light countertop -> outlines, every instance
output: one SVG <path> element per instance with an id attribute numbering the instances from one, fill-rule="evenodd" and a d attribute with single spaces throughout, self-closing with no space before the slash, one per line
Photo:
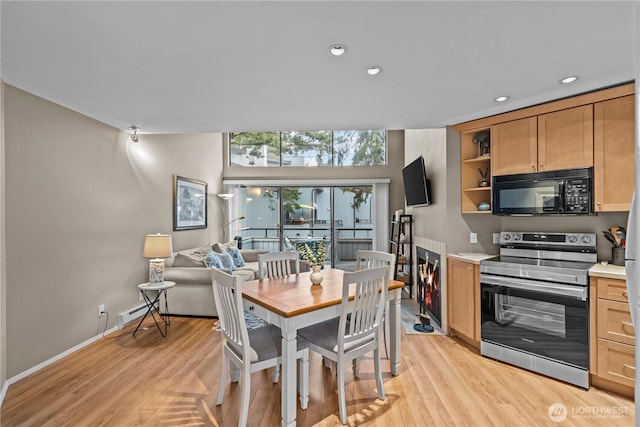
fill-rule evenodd
<path id="1" fill-rule="evenodd" d="M 611 278 L 615 279 L 626 280 L 625 270 L 625 266 L 620 266 L 609 264 L 596 263 L 589 271 L 589 276 L 598 277 Z"/>
<path id="2" fill-rule="evenodd" d="M 450 253 L 446 255 L 448 257 L 467 262 L 478 264 L 483 260 L 498 256 L 484 253 Z"/>

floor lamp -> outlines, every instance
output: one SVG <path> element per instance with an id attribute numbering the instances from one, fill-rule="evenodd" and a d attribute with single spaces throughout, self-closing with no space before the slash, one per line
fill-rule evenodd
<path id="1" fill-rule="evenodd" d="M 223 237 L 222 241 L 224 242 L 227 240 L 226 235 L 226 229 L 228 225 L 227 222 L 228 218 L 227 217 L 227 210 L 229 201 L 233 198 L 234 194 L 230 193 L 222 193 L 216 195 L 219 197 L 222 208 L 223 218 L 223 224 L 222 233 Z"/>

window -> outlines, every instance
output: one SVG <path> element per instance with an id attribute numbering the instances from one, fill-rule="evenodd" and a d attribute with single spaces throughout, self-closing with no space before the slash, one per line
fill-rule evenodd
<path id="1" fill-rule="evenodd" d="M 230 166 L 251 167 L 255 166 L 266 167 L 295 166 L 299 167 L 320 166 L 363 166 L 386 165 L 386 132 L 382 130 L 369 130 L 359 131 L 351 130 L 349 131 L 298 131 L 276 132 L 249 132 L 231 133 L 229 140 Z"/>

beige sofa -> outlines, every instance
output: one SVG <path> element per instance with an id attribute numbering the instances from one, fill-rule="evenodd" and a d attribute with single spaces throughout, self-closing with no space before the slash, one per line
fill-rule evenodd
<path id="1" fill-rule="evenodd" d="M 211 277 L 211 269 L 205 266 L 205 258 L 210 251 L 223 252 L 229 247 L 236 247 L 236 241 L 223 244 L 219 243 L 176 252 L 173 257 L 165 260 L 164 280 L 176 282 L 176 286 L 168 290 L 168 304 L 169 314 L 178 315 L 217 317 L 217 313 L 215 305 Z M 239 277 L 241 281 L 253 280 L 258 278 L 258 255 L 268 251 L 242 249 L 240 252 L 246 264 L 232 271 L 233 276 Z M 304 261 L 300 261 L 300 271 L 309 271 L 309 266 Z"/>
<path id="2" fill-rule="evenodd" d="M 217 316 L 214 300 L 211 276 L 211 269 L 205 266 L 204 259 L 210 251 L 222 252 L 220 243 L 176 252 L 173 257 L 165 260 L 165 267 L 164 280 L 176 282 L 176 286 L 168 290 L 168 308 L 170 313 L 174 315 Z M 252 280 L 258 278 L 258 255 L 268 251 L 256 250 L 240 250 L 246 265 L 236 269 L 231 273 L 243 281 Z"/>

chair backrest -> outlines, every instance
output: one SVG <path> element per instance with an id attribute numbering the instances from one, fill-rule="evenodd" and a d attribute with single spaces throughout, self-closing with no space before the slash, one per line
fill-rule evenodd
<path id="1" fill-rule="evenodd" d="M 381 304 L 380 300 L 385 302 L 388 284 L 388 267 L 378 267 L 370 269 L 361 270 L 354 272 L 344 272 L 343 289 L 341 313 L 338 338 L 338 351 L 348 351 L 377 339 L 378 327 L 381 323 L 385 304 Z M 355 282 L 355 295 L 353 301 L 349 302 L 349 288 Z"/>
<path id="2" fill-rule="evenodd" d="M 356 256 L 356 270 L 361 270 L 384 266 L 389 266 L 388 275 L 388 281 L 394 280 L 394 276 L 396 267 L 396 255 L 391 253 L 367 250 L 358 250 Z"/>
<path id="3" fill-rule="evenodd" d="M 300 271 L 300 266 L 297 252 L 271 252 L 263 254 L 259 254 L 258 259 L 258 275 L 261 279 L 265 278 L 282 277 L 293 273 L 298 274 Z"/>
<path id="4" fill-rule="evenodd" d="M 220 328 L 228 344 L 246 361 L 251 361 L 251 348 L 244 313 L 241 288 L 238 283 L 238 278 L 218 269 L 212 269 L 212 281 L 215 303 L 219 319 Z"/>

